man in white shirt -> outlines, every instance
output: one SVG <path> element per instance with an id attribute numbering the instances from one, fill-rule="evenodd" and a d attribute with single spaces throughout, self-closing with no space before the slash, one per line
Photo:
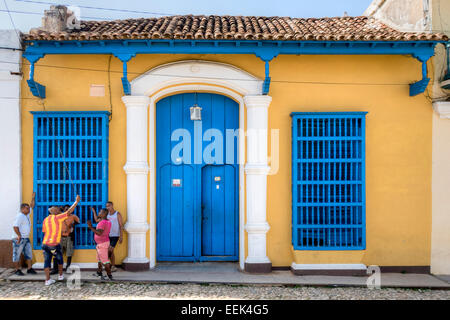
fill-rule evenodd
<path id="1" fill-rule="evenodd" d="M 30 241 L 29 236 L 31 229 L 31 224 L 29 216 L 30 208 L 33 209 L 35 205 L 35 193 L 34 191 L 32 198 L 31 204 L 23 203 L 21 205 L 20 211 L 16 217 L 13 227 L 14 232 L 12 237 L 13 249 L 13 262 L 15 263 L 16 269 L 15 274 L 21 276 L 25 274 L 21 270 L 20 261 L 20 257 L 23 252 L 28 268 L 27 273 L 30 274 L 36 274 L 36 271 L 32 267 L 32 250 Z"/>

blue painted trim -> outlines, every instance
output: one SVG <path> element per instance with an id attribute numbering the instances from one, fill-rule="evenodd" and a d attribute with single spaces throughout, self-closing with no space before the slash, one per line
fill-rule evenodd
<path id="1" fill-rule="evenodd" d="M 121 60 L 123 64 L 123 77 L 121 78 L 123 89 L 125 95 L 130 95 L 131 93 L 131 86 L 129 80 L 128 82 L 127 73 L 127 62 L 132 59 L 131 58 L 135 57 L 135 54 L 131 53 L 114 53 L 114 57 L 115 56 Z"/>
<path id="2" fill-rule="evenodd" d="M 350 115 L 364 115 L 368 113 L 369 112 L 360 111 L 362 112 L 357 111 L 355 112 L 291 112 L 290 116 L 292 117 L 296 115 L 306 116 L 325 117 L 332 116 L 336 117 L 346 118 Z"/>
<path id="3" fill-rule="evenodd" d="M 430 80 L 431 79 L 427 77 L 427 60 L 423 61 L 419 59 L 418 60 L 422 62 L 422 76 L 422 80 L 419 81 L 412 84 L 410 84 L 410 90 L 409 92 L 410 96 L 415 96 L 421 93 L 425 92 Z"/>
<path id="4" fill-rule="evenodd" d="M 290 41 L 224 40 L 164 40 L 160 39 L 150 40 L 134 40 L 62 41 L 25 41 L 26 48 L 23 56 L 29 60 L 32 65 L 40 58 L 47 54 L 112 54 L 121 60 L 124 64 L 122 82 L 124 93 L 127 95 L 131 94 L 130 84 L 127 78 L 127 68 L 126 63 L 137 54 L 253 54 L 265 62 L 265 77 L 263 85 L 263 94 L 268 94 L 270 88 L 269 61 L 281 54 L 310 55 L 364 55 L 368 54 L 379 55 L 411 55 L 424 63 L 434 55 L 434 48 L 437 43 L 444 43 L 444 41 L 317 41 Z M 43 98 L 45 94 L 45 88 L 30 77 L 28 84 L 33 95 Z M 410 95 L 416 95 L 424 91 L 429 81 L 425 74 L 422 80 L 411 85 Z"/>
<path id="5" fill-rule="evenodd" d="M 110 40 L 88 41 L 25 41 L 26 48 L 24 55 L 39 54 L 112 54 L 119 58 L 129 55 L 134 56 L 138 54 L 155 54 L 159 53 L 172 54 L 253 54 L 265 61 L 269 61 L 281 54 L 406 54 L 426 60 L 433 55 L 435 45 L 442 41 L 406 41 L 402 42 L 390 41 L 295 41 L 219 40 L 146 40 Z"/>
<path id="6" fill-rule="evenodd" d="M 365 120 L 366 112 L 292 112 L 292 181 L 292 242 L 294 250 L 317 250 L 324 251 L 349 250 L 366 250 L 366 223 L 365 152 Z M 343 156 L 342 152 L 348 152 L 348 146 L 342 149 L 342 143 L 347 143 L 352 141 L 359 141 L 361 147 L 358 151 L 358 144 L 352 146 L 350 155 Z M 334 119 L 353 119 L 350 123 L 346 121 L 335 123 Z M 360 119 L 361 127 L 353 123 L 354 119 Z M 353 167 L 355 163 L 360 163 L 360 169 Z M 350 168 L 340 166 L 344 164 L 350 164 Z M 304 166 L 299 168 L 300 162 Z M 318 119 L 323 123 L 319 125 Z M 345 179 L 340 175 L 345 174 Z M 342 139 L 346 137 L 353 139 Z"/>
<path id="7" fill-rule="evenodd" d="M 101 114 L 110 115 L 110 111 L 30 111 L 31 114 L 36 115 L 40 115 L 38 114 L 45 115 L 51 117 L 65 116 L 76 115 L 86 115 L 84 114 L 90 115 Z"/>
<path id="8" fill-rule="evenodd" d="M 35 177 L 37 176 L 37 142 L 35 137 L 37 137 L 37 129 L 38 125 L 36 116 L 33 118 L 33 190 L 38 193 L 37 183 L 37 179 L 34 178 Z M 33 210 L 33 225 L 34 227 L 32 228 L 33 234 L 33 249 L 37 250 L 41 248 L 38 244 L 38 239 L 37 235 L 38 235 L 37 229 L 38 223 L 38 215 L 35 211 L 39 209 L 37 207 L 36 204 Z M 36 194 L 36 199 L 39 199 L 40 195 L 41 194 Z"/>
<path id="9" fill-rule="evenodd" d="M 291 162 L 292 172 L 291 179 L 291 185 L 292 189 L 291 196 L 291 215 L 292 237 L 292 243 L 294 247 L 298 242 L 297 232 L 296 232 L 294 215 L 297 208 L 297 194 L 298 182 L 297 178 L 298 168 L 298 162 L 296 161 L 298 157 L 298 152 L 297 148 L 298 144 L 297 139 L 298 133 L 297 135 L 298 129 L 298 121 L 294 118 L 291 122 L 291 129 L 292 127 L 291 136 L 292 141 Z M 294 113 L 291 113 L 291 117 L 292 117 Z"/>
<path id="10" fill-rule="evenodd" d="M 362 245 L 361 249 L 366 250 L 366 228 L 367 230 L 366 221 L 366 117 L 365 115 L 361 117 L 362 125 L 361 123 L 362 137 L 362 151 L 361 149 L 363 159 L 362 168 L 361 178 L 362 182 L 362 203 L 363 201 L 362 210 L 363 210 L 362 217 Z"/>
<path id="11" fill-rule="evenodd" d="M 35 62 L 39 60 L 44 55 L 42 54 L 35 54 L 33 55 L 25 55 L 25 57 L 30 63 L 30 71 L 29 78 L 27 81 L 29 87 L 32 94 L 37 97 L 45 100 L 46 94 L 45 86 L 42 85 L 35 81 L 34 80 L 34 72 Z"/>
<path id="12" fill-rule="evenodd" d="M 158 256 L 157 259 L 158 262 L 170 261 L 183 262 L 195 262 L 197 261 L 195 257 L 186 257 L 182 256 L 178 257 L 170 256 Z"/>
<path id="13" fill-rule="evenodd" d="M 238 256 L 236 255 L 234 256 L 200 256 L 198 259 L 198 261 L 202 262 L 213 261 L 238 261 Z"/>
<path id="14" fill-rule="evenodd" d="M 94 249 L 93 234 L 87 231 L 86 219 L 90 219 L 88 206 L 95 206 L 98 211 L 108 200 L 108 177 L 109 111 L 31 111 L 33 118 L 33 188 L 37 193 L 35 210 L 33 214 L 33 249 L 40 249 L 41 230 L 43 218 L 47 216 L 47 207 L 54 205 L 63 205 L 69 203 L 69 199 L 73 199 L 76 193 L 81 195 L 82 201 L 75 211 L 82 223 L 76 225 L 77 232 L 75 249 Z M 66 171 L 58 169 L 63 161 L 67 163 L 69 174 L 72 178 L 68 177 Z M 42 131 L 38 133 L 39 123 L 46 118 L 46 124 L 42 123 Z M 66 119 L 76 119 L 68 127 L 66 124 Z M 58 131 L 52 121 L 60 121 L 59 119 L 65 120 L 58 123 Z M 81 126 L 80 118 L 89 118 Z M 93 169 L 98 164 L 90 165 L 91 162 L 100 163 L 97 170 Z M 64 159 L 58 152 L 56 146 L 60 148 L 59 152 L 66 155 Z M 99 147 L 94 147 L 93 143 L 89 144 L 89 141 L 95 141 Z M 83 144 L 85 150 L 78 155 L 77 150 L 81 150 Z M 72 145 L 67 148 L 65 143 L 59 144 L 66 141 Z M 38 150 L 40 142 L 44 143 L 42 149 Z M 88 128 L 96 128 L 95 133 L 91 130 Z M 48 154 L 39 154 L 40 151 Z M 94 189 L 98 191 L 94 193 Z"/>
<path id="15" fill-rule="evenodd" d="M 264 80 L 262 93 L 263 95 L 267 95 L 269 92 L 270 88 L 270 84 L 271 80 L 269 66 L 269 61 L 266 60 L 265 63 L 265 80 Z"/>

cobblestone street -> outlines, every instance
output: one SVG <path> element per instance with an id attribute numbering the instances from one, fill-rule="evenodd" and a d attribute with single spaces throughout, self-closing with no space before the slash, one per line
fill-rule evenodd
<path id="1" fill-rule="evenodd" d="M 100 299 L 104 300 L 111 299 L 187 299 L 191 300 L 202 299 L 289 299 L 313 300 L 322 299 L 340 300 L 344 299 L 355 300 L 398 300 L 426 300 L 431 299 L 450 300 L 450 290 L 400 289 L 373 289 L 349 287 L 330 288 L 326 287 L 304 287 L 266 286 L 228 285 L 171 284 L 125 283 L 96 283 L 84 282 L 79 290 L 69 290 L 65 283 L 57 283 L 48 287 L 44 286 L 43 282 L 2 281 L 0 285 L 0 299 Z"/>

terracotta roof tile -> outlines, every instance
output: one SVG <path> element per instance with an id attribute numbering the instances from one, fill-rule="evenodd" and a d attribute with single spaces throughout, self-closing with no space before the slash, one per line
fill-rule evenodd
<path id="1" fill-rule="evenodd" d="M 199 16 L 187 15 L 181 16 L 131 19 L 108 21 L 81 21 L 81 29 L 77 30 L 51 33 L 38 29 L 33 29 L 27 34 L 23 35 L 24 40 L 98 40 L 121 39 L 167 39 L 252 40 L 280 40 L 347 41 L 405 41 L 428 40 L 449 40 L 445 34 L 400 32 L 372 18 L 363 16 L 357 17 L 314 18 L 265 17 L 245 16 Z"/>

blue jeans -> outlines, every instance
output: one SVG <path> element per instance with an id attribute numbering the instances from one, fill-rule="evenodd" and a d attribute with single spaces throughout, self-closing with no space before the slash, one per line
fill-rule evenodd
<path id="1" fill-rule="evenodd" d="M 59 265 L 63 265 L 63 258 L 60 243 L 56 246 L 48 246 L 44 244 L 42 247 L 44 258 L 44 269 L 46 268 L 50 268 L 51 266 L 51 261 L 54 255 L 58 264 Z"/>
<path id="2" fill-rule="evenodd" d="M 24 255 L 25 260 L 31 260 L 32 258 L 32 251 L 31 244 L 29 238 L 21 238 L 20 242 L 19 242 L 15 239 L 12 240 L 13 246 L 13 262 L 19 262 L 21 253 L 25 254 Z"/>

